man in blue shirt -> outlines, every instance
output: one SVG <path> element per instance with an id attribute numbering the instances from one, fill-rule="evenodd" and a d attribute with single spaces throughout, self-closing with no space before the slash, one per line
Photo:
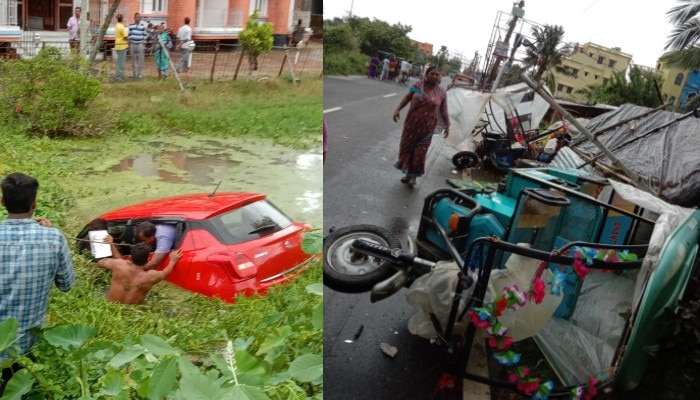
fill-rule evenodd
<path id="1" fill-rule="evenodd" d="M 136 239 L 140 242 L 144 243 L 151 248 L 155 246 L 151 259 L 143 266 L 144 270 L 149 270 L 155 268 L 162 263 L 173 248 L 176 235 L 176 230 L 175 226 L 167 224 L 154 224 L 148 221 L 144 221 L 137 225 L 135 231 Z M 112 245 L 113 257 L 121 260 L 122 256 L 114 245 L 112 236 L 108 235 L 104 242 Z"/>
<path id="2" fill-rule="evenodd" d="M 140 13 L 135 13 L 133 23 L 129 25 L 128 40 L 132 66 L 132 77 L 135 78 L 142 79 L 143 77 L 142 72 L 145 55 L 145 44 L 147 37 L 147 26 L 141 19 Z"/>
<path id="3" fill-rule="evenodd" d="M 2 204 L 7 210 L 8 218 L 0 224 L 0 322 L 14 317 L 19 323 L 15 345 L 19 347 L 20 354 L 26 353 L 38 339 L 27 330 L 32 327 L 41 326 L 45 323 L 50 289 L 54 283 L 62 291 L 70 291 L 76 279 L 71 256 L 66 239 L 58 229 L 51 227 L 51 223 L 45 218 L 32 219 L 36 206 L 36 197 L 39 185 L 36 179 L 21 173 L 12 173 L 4 178 L 0 184 L 2 192 Z M 0 354 L 0 362 L 12 355 L 5 352 Z M 3 370 L 3 379 L 11 375 L 12 369 Z"/>

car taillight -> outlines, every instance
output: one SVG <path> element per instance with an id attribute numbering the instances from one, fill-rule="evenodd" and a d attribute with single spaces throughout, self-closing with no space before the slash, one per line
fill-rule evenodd
<path id="1" fill-rule="evenodd" d="M 257 265 L 244 255 L 239 253 L 229 252 L 221 252 L 212 254 L 207 257 L 207 261 L 220 266 L 228 273 L 234 277 L 243 278 L 249 278 L 257 273 Z"/>

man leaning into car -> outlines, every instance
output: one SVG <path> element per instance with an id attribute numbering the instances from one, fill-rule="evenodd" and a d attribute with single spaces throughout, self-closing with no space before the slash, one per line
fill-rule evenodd
<path id="1" fill-rule="evenodd" d="M 138 241 L 146 244 L 149 248 L 155 246 L 154 253 L 150 260 L 143 266 L 143 270 L 150 270 L 155 268 L 162 263 L 174 245 L 176 228 L 174 226 L 166 224 L 156 224 L 146 221 L 141 223 L 136 227 L 135 234 Z M 123 257 L 113 245 L 112 247 L 115 259 L 120 259 Z M 113 238 L 109 235 L 105 238 L 105 243 L 113 244 Z"/>

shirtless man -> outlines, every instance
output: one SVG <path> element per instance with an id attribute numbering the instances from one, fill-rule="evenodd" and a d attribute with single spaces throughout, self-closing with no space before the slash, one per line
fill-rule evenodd
<path id="1" fill-rule="evenodd" d="M 131 260 L 109 258 L 98 261 L 97 265 L 111 271 L 112 275 L 110 287 L 106 297 L 107 301 L 117 302 L 125 304 L 137 304 L 142 303 L 153 286 L 161 281 L 166 279 L 173 269 L 178 260 L 182 257 L 182 252 L 178 250 L 171 251 L 168 265 L 162 271 L 154 270 L 143 270 L 148 260 L 150 249 L 145 243 L 140 243 L 132 247 L 131 252 Z"/>

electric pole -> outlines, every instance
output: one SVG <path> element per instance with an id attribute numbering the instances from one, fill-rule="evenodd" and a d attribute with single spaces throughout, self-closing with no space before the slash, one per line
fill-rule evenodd
<path id="1" fill-rule="evenodd" d="M 507 47 L 509 44 L 510 38 L 516 26 L 518 18 L 522 18 L 524 15 L 524 1 L 520 1 L 519 3 L 514 3 L 512 11 L 512 17 L 509 23 L 507 32 L 505 38 L 503 42 Z M 488 81 L 494 82 L 494 85 L 492 87 L 492 91 L 495 91 L 497 82 L 496 80 L 500 65 L 503 59 L 508 57 L 506 48 L 506 54 L 502 55 L 494 54 L 496 58 L 488 76 Z M 497 45 L 497 51 L 498 49 L 498 43 Z"/>

